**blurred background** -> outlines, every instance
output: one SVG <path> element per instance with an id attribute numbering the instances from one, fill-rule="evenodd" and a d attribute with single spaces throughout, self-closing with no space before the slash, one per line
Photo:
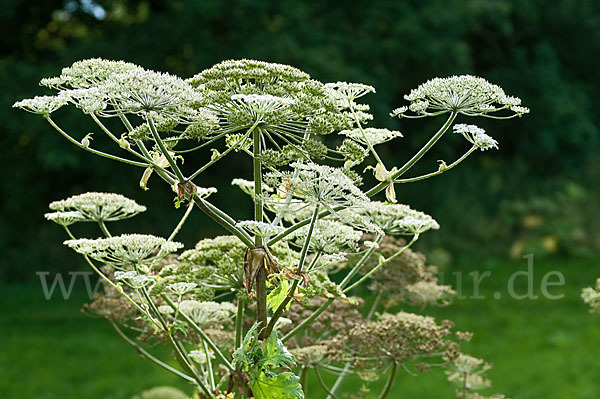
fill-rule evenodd
<path id="1" fill-rule="evenodd" d="M 56 273 L 86 269 L 78 257 L 62 246 L 63 230 L 43 219 L 49 202 L 87 191 L 105 191 L 122 193 L 149 207 L 145 214 L 117 226 L 124 231 L 168 235 L 177 219 L 169 187 L 151 179 L 148 193 L 137 188 L 141 172 L 81 151 L 69 144 L 41 118 L 10 107 L 16 100 L 49 93 L 37 84 L 41 78 L 59 75 L 61 68 L 83 58 L 123 59 L 153 69 L 188 77 L 225 59 L 248 58 L 290 64 L 325 82 L 342 80 L 373 85 L 378 92 L 365 98 L 376 117 L 370 126 L 398 129 L 405 135 L 381 151 L 388 165 L 401 164 L 417 150 L 444 121 L 438 119 L 410 121 L 389 118 L 389 111 L 404 104 L 403 95 L 428 79 L 456 74 L 475 74 L 503 87 L 508 94 L 520 97 L 531 114 L 507 121 L 458 119 L 458 123 L 477 123 L 499 142 L 500 151 L 477 152 L 455 170 L 434 179 L 397 187 L 399 200 L 434 216 L 443 228 L 420 239 L 419 248 L 448 275 L 454 271 L 492 270 L 496 279 L 480 290 L 490 293 L 504 284 L 510 273 L 527 267 L 522 255 L 531 253 L 544 270 L 561 270 L 565 275 L 564 299 L 526 304 L 508 300 L 459 301 L 452 308 L 431 311 L 477 333 L 471 350 L 496 365 L 490 373 L 496 390 L 514 398 L 541 398 L 598 399 L 600 368 L 585 345 L 593 340 L 600 344 L 599 321 L 592 318 L 579 298 L 579 289 L 600 276 L 597 260 L 600 249 L 600 111 L 600 81 L 597 64 L 600 59 L 600 2 L 593 0 L 386 0 L 352 1 L 182 0 L 160 1 L 94 0 L 41 1 L 1 0 L 0 5 L 0 175 L 0 275 L 3 288 L 0 334 L 6 349 L 0 360 L 0 393 L 2 398 L 123 398 L 159 383 L 180 385 L 134 357 L 101 320 L 92 320 L 76 313 L 86 299 L 83 283 L 75 285 L 72 300 L 44 300 L 37 271 Z M 211 172 L 198 184 L 219 187 L 218 202 L 235 217 L 244 218 L 250 213 L 250 204 L 241 204 L 230 184 L 232 177 L 250 177 L 248 158 L 234 156 Z M 404 379 L 397 384 L 398 395 L 407 398 L 451 398 L 452 389 L 442 386 L 443 375 Z M 437 170 L 437 160 L 453 161 L 466 150 L 465 141 L 448 134 L 413 171 L 415 175 Z M 197 212 L 179 238 L 188 245 L 222 231 Z M 56 114 L 62 128 L 80 138 L 94 127 L 79 113 L 73 108 Z"/>

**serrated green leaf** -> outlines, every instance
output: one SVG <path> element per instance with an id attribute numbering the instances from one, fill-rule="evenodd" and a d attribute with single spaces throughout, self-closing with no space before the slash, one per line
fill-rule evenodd
<path id="1" fill-rule="evenodd" d="M 289 281 L 283 278 L 281 278 L 280 284 L 276 287 L 268 294 L 267 299 L 268 306 L 271 311 L 275 312 L 275 311 L 285 299 L 289 290 L 290 286 Z M 290 307 L 291 301 L 286 305 L 286 311 Z"/>
<path id="2" fill-rule="evenodd" d="M 298 376 L 291 372 L 285 372 L 272 376 L 268 376 L 264 373 L 260 373 L 257 378 L 250 381 L 249 384 L 255 399 L 304 399 L 304 395 Z"/>
<path id="3" fill-rule="evenodd" d="M 263 353 L 261 358 L 259 361 L 259 365 L 265 368 L 277 368 L 284 367 L 289 368 L 295 366 L 295 358 L 287 349 L 283 344 L 283 342 L 277 337 L 277 333 L 275 330 L 269 337 L 269 338 L 263 341 Z"/>
<path id="4" fill-rule="evenodd" d="M 258 343 L 258 325 L 256 322 L 244 336 L 242 343 L 233 353 L 233 365 L 237 367 L 241 367 L 246 370 L 255 365 L 256 359 L 260 357 L 260 353 Z"/>

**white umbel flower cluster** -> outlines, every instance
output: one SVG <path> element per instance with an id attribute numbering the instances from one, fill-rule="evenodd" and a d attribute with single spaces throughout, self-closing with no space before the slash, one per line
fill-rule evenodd
<path id="1" fill-rule="evenodd" d="M 361 130 L 361 129 L 344 130 L 340 131 L 339 135 L 344 135 L 358 142 L 366 145 L 368 144 L 375 145 L 384 143 L 389 141 L 395 138 L 404 136 L 398 131 L 392 131 L 387 129 L 379 128 L 365 128 Z"/>
<path id="2" fill-rule="evenodd" d="M 57 212 L 47 213 L 44 215 L 47 220 L 57 223 L 59 225 L 66 227 L 73 224 L 77 222 L 86 221 L 86 219 L 81 212 L 75 211 L 59 211 Z"/>
<path id="3" fill-rule="evenodd" d="M 197 283 L 181 282 L 177 282 L 179 283 L 174 283 L 167 285 L 167 289 L 173 293 L 178 296 L 182 296 L 192 291 L 197 287 Z"/>
<path id="4" fill-rule="evenodd" d="M 313 163 L 307 163 L 295 162 L 290 165 L 294 170 L 294 174 L 284 173 L 278 173 L 267 175 L 267 182 L 273 186 L 278 187 L 277 192 L 278 199 L 275 201 L 279 203 L 279 198 L 285 198 L 291 194 L 310 205 L 320 204 L 326 207 L 331 207 L 339 205 L 351 206 L 368 202 L 368 198 L 352 181 L 341 169 Z M 274 202 L 272 197 L 265 197 L 266 202 Z M 277 183 L 273 185 L 270 181 Z"/>
<path id="5" fill-rule="evenodd" d="M 82 221 L 116 221 L 126 219 L 145 211 L 146 207 L 138 204 L 134 201 L 122 195 L 113 193 L 89 192 L 82 194 L 73 196 L 66 199 L 50 203 L 49 208 L 52 210 L 62 212 L 79 212 Z M 46 216 L 50 221 L 52 217 L 56 218 L 60 216 Z"/>
<path id="6" fill-rule="evenodd" d="M 237 227 L 240 227 L 252 234 L 259 237 L 269 237 L 277 235 L 285 230 L 285 228 L 281 226 L 273 225 L 269 223 L 262 222 L 250 220 L 241 221 L 236 224 Z"/>
<path id="7" fill-rule="evenodd" d="M 287 109 L 291 105 L 295 103 L 295 100 L 290 98 L 281 97 L 265 94 L 266 95 L 252 94 L 233 94 L 230 99 L 238 104 L 245 107 L 253 113 L 261 115 L 270 112 Z"/>
<path id="8" fill-rule="evenodd" d="M 358 243 L 361 238 L 363 233 L 352 228 L 344 224 L 331 220 L 318 220 L 314 226 L 313 233 L 310 239 L 309 250 L 314 253 L 333 254 L 337 254 L 349 250 L 356 250 Z M 309 226 L 304 226 L 288 236 L 289 242 L 298 247 L 302 247 L 305 241 L 309 230 Z"/>
<path id="9" fill-rule="evenodd" d="M 430 229 L 437 230 L 440 226 L 432 217 L 422 212 L 411 209 L 409 206 L 402 204 L 388 204 L 376 201 L 373 201 L 360 208 L 355 209 L 358 217 L 355 222 L 360 223 L 360 217 L 365 217 L 367 221 L 373 224 L 387 234 L 395 236 L 399 235 L 416 234 L 420 234 Z"/>
<path id="10" fill-rule="evenodd" d="M 58 95 L 42 97 L 20 101 L 14 105 L 35 113 L 48 114 L 68 102 L 72 103 L 86 113 L 91 113 L 106 117 L 115 116 L 124 113 L 139 115 L 146 119 L 151 119 L 160 123 L 181 123 L 186 124 L 199 123 L 209 126 L 216 126 L 218 119 L 214 113 L 202 107 L 205 99 L 204 95 L 184 80 L 171 74 L 152 71 L 127 62 L 106 60 L 96 58 L 76 62 L 70 67 L 64 68 L 58 77 L 43 79 L 40 84 L 59 90 Z"/>
<path id="11" fill-rule="evenodd" d="M 348 101 L 352 101 L 369 93 L 375 93 L 375 88 L 371 86 L 363 84 L 357 83 L 339 82 L 334 83 L 329 83 L 325 84 L 325 87 L 334 91 L 336 95 L 343 99 Z"/>
<path id="12" fill-rule="evenodd" d="M 521 100 L 516 97 L 507 96 L 501 87 L 493 84 L 482 78 L 469 75 L 462 75 L 445 78 L 434 78 L 412 90 L 410 94 L 406 95 L 405 99 L 411 103 L 408 107 L 397 108 L 392 112 L 392 116 L 409 117 L 421 117 L 432 116 L 450 112 L 454 112 L 470 116 L 485 116 L 495 118 L 505 118 L 524 115 L 529 112 L 528 108 L 521 106 Z M 503 110 L 513 112 L 507 116 L 500 116 L 491 115 Z"/>
<path id="13" fill-rule="evenodd" d="M 168 241 L 163 238 L 151 235 L 135 234 L 125 234 L 123 235 L 106 238 L 94 239 L 78 239 L 65 241 L 64 244 L 79 253 L 90 257 L 106 264 L 117 267 L 135 265 L 139 265 L 160 259 L 171 253 L 183 248 L 183 243 Z"/>
<path id="14" fill-rule="evenodd" d="M 14 103 L 13 107 L 22 109 L 31 113 L 43 115 L 47 115 L 55 111 L 68 103 L 69 97 L 62 95 L 56 96 L 37 96 L 31 99 L 25 99 Z"/>
<path id="15" fill-rule="evenodd" d="M 203 302 L 192 300 L 185 300 L 180 303 L 179 307 L 180 311 L 189 317 L 199 326 L 203 326 L 216 323 L 222 323 L 227 320 L 229 320 L 236 311 L 236 306 L 231 303 L 227 302 L 218 303 L 214 302 Z"/>
<path id="16" fill-rule="evenodd" d="M 130 287 L 134 289 L 140 289 L 150 284 L 155 281 L 152 277 L 144 274 L 139 274 L 135 271 L 115 271 L 114 275 L 116 279 L 121 281 Z"/>
<path id="17" fill-rule="evenodd" d="M 498 149 L 498 142 L 490 136 L 485 133 L 485 130 L 475 125 L 458 124 L 453 126 L 453 133 L 462 134 L 465 139 L 472 144 L 482 151 L 493 148 Z"/>
<path id="18" fill-rule="evenodd" d="M 213 351 L 209 349 L 206 353 L 205 351 L 197 350 L 193 350 L 188 353 L 188 356 L 195 362 L 199 364 L 203 364 L 207 363 L 208 359 L 207 354 L 208 351 L 208 357 L 209 355 L 210 359 L 214 359 L 215 357 L 214 353 Z"/>
<path id="19" fill-rule="evenodd" d="M 581 295 L 584 302 L 590 306 L 590 312 L 600 315 L 600 278 L 596 279 L 596 284 L 595 288 L 589 287 L 584 288 Z"/>

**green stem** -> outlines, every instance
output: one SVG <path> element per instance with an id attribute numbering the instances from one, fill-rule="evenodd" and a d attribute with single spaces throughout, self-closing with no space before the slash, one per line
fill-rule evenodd
<path id="1" fill-rule="evenodd" d="M 340 288 L 343 289 L 351 280 L 354 276 L 362 267 L 369 259 L 377 248 L 383 239 L 384 235 L 378 235 L 375 241 L 375 245 L 372 245 L 363 256 L 355 265 L 351 270 L 344 278 L 340 284 Z"/>
<path id="2" fill-rule="evenodd" d="M 194 203 L 206 214 L 216 222 L 238 238 L 249 248 L 255 248 L 255 245 L 250 236 L 245 232 L 235 226 L 235 222 L 231 217 L 208 202 L 196 195 L 193 198 Z"/>
<path id="3" fill-rule="evenodd" d="M 99 220 L 98 222 L 99 226 L 103 233 L 107 238 L 112 237 L 112 236 L 106 226 L 103 220 Z"/>
<path id="4" fill-rule="evenodd" d="M 464 155 L 454 162 L 444 168 L 434 172 L 420 176 L 412 178 L 402 179 L 393 181 L 396 183 L 406 183 L 418 181 L 422 180 L 439 175 L 455 167 L 470 155 L 478 147 L 474 146 L 467 151 Z"/>
<path id="5" fill-rule="evenodd" d="M 356 114 L 351 100 L 348 100 L 349 108 L 354 118 L 366 144 L 371 153 L 373 154 L 376 159 L 378 163 L 385 167 L 385 166 L 377 153 L 372 145 L 369 141 Z"/>
<path id="6" fill-rule="evenodd" d="M 119 328 L 113 320 L 107 319 L 119 335 L 128 343 L 140 354 L 149 360 L 153 362 L 159 366 L 180 377 L 192 383 L 196 383 L 195 379 L 177 370 L 161 361 L 152 355 L 131 339 Z"/>
<path id="7" fill-rule="evenodd" d="M 207 373 L 209 378 L 209 382 L 212 389 L 213 391 L 215 388 L 215 383 L 213 371 L 212 364 L 208 347 L 205 341 L 202 342 L 207 361 Z"/>
<path id="8" fill-rule="evenodd" d="M 254 220 L 262 223 L 263 219 L 262 183 L 262 167 L 260 159 L 261 149 L 261 132 L 259 128 L 252 131 L 253 137 L 253 169 L 254 191 Z M 263 339 L 269 335 L 265 335 L 265 326 L 268 330 L 267 323 L 267 302 L 266 273 L 264 265 L 258 267 L 255 278 L 256 304 L 256 320 L 259 326 L 259 338 Z M 255 238 L 255 247 L 260 248 L 263 244 L 262 238 L 257 235 Z"/>
<path id="9" fill-rule="evenodd" d="M 69 141 L 79 147 L 87 151 L 100 156 L 121 162 L 136 166 L 143 167 L 147 167 L 150 165 L 147 163 L 143 163 L 123 158 L 110 154 L 93 149 L 83 145 L 78 141 L 73 138 L 63 130 L 48 116 L 45 116 L 46 120 L 62 135 Z"/>
<path id="10" fill-rule="evenodd" d="M 242 299 L 238 299 L 237 312 L 235 324 L 235 348 L 239 348 L 241 346 L 243 334 L 243 321 L 245 310 L 245 301 Z"/>
<path id="11" fill-rule="evenodd" d="M 410 242 L 401 249 L 394 254 L 377 265 L 367 273 L 364 275 L 357 281 L 343 291 L 345 293 L 349 291 L 360 284 L 378 270 L 379 268 L 388 263 L 404 252 L 406 249 L 410 248 L 413 243 L 419 238 L 419 234 L 415 234 Z"/>
<path id="12" fill-rule="evenodd" d="M 309 325 L 324 311 L 325 311 L 334 300 L 335 299 L 329 299 L 319 307 L 319 308 L 283 337 L 281 341 L 285 342 Z M 370 248 L 366 252 L 339 285 L 342 290 L 345 286 L 367 261 L 378 247 L 375 245 Z M 383 236 L 378 236 L 375 242 L 378 244 L 383 240 Z"/>
<path id="13" fill-rule="evenodd" d="M 385 386 L 379 397 L 379 399 L 385 399 L 389 393 L 393 384 L 395 375 L 397 368 L 397 363 L 393 362 L 391 371 Z"/>
<path id="14" fill-rule="evenodd" d="M 347 362 L 344 367 L 344 368 L 335 382 L 331 390 L 334 394 L 340 388 L 348 373 L 351 367 L 349 362 Z M 375 312 L 380 300 L 381 296 L 384 292 L 380 292 L 374 301 L 367 315 L 366 319 L 370 321 Z M 330 395 L 325 399 L 330 399 L 331 397 Z"/>
<path id="15" fill-rule="evenodd" d="M 185 320 L 192 328 L 208 345 L 213 351 L 218 358 L 222 360 L 226 367 L 231 370 L 235 370 L 231 364 L 219 349 L 216 345 L 204 332 L 188 315 L 181 311 L 180 310 L 180 314 Z M 161 296 L 165 301 L 170 306 L 175 310 L 177 309 L 176 305 L 173 302 L 164 292 Z"/>
<path id="16" fill-rule="evenodd" d="M 194 207 L 194 203 L 192 202 L 191 201 L 188 205 L 186 210 L 183 216 L 180 221 L 171 234 L 167 240 L 168 241 L 172 241 L 181 229 L 187 220 L 192 211 Z"/>
<path id="17" fill-rule="evenodd" d="M 243 142 L 249 136 L 245 135 L 240 139 L 233 145 L 215 158 L 210 161 L 191 175 L 187 180 L 190 181 L 197 177 L 197 176 L 203 172 L 212 165 L 221 159 L 228 154 L 228 153 L 237 148 L 237 146 Z"/>
<path id="18" fill-rule="evenodd" d="M 324 303 L 314 312 L 307 318 L 305 319 L 298 325 L 284 336 L 281 339 L 284 343 L 313 322 L 335 299 L 331 298 Z"/>
<path id="19" fill-rule="evenodd" d="M 181 171 L 172 157 L 161 138 L 151 118 L 147 118 L 147 123 L 150 129 L 152 134 L 155 141 L 158 145 L 162 153 L 165 157 L 180 182 L 183 183 L 186 181 Z"/>
<path id="20" fill-rule="evenodd" d="M 320 205 L 317 203 L 313 212 L 307 234 L 300 255 L 297 271 L 298 275 L 300 276 L 304 265 L 313 232 L 318 217 Z M 267 327 L 265 336 L 268 337 L 272 331 L 277 321 L 281 316 L 292 299 L 301 278 L 294 281 L 286 297 L 273 314 Z"/>
<path id="21" fill-rule="evenodd" d="M 444 124 L 424 146 L 408 161 L 395 173 L 391 176 L 391 180 L 395 180 L 406 172 L 423 157 L 436 142 L 441 138 L 453 122 L 457 115 L 457 112 L 452 112 Z M 381 182 L 366 192 L 366 195 L 370 197 L 383 190 L 390 184 L 387 182 Z"/>
<path id="22" fill-rule="evenodd" d="M 327 386 L 322 378 L 321 374 L 320 374 L 318 366 L 317 365 L 314 369 L 318 380 L 323 389 L 326 391 L 329 396 L 335 399 L 339 399 L 335 394 L 335 393 L 330 390 Z"/>
<path id="23" fill-rule="evenodd" d="M 308 385 L 307 387 L 308 378 L 308 374 L 309 368 L 303 366 L 301 369 L 299 379 L 300 385 L 302 386 L 302 390 L 306 399 L 307 396 L 307 391 Z"/>

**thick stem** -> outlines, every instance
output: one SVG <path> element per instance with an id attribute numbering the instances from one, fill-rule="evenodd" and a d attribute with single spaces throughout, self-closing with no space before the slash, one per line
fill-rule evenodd
<path id="1" fill-rule="evenodd" d="M 260 159 L 261 149 L 261 133 L 260 129 L 254 129 L 253 133 L 253 167 L 254 189 L 254 220 L 258 222 L 263 222 L 262 182 L 262 167 Z M 256 275 L 255 287 L 256 295 L 257 322 L 259 326 L 259 338 L 263 339 L 268 335 L 265 335 L 265 329 L 267 326 L 267 299 L 266 272 L 264 265 L 259 266 Z M 255 236 L 255 240 L 254 244 L 258 248 L 262 247 L 263 243 L 261 236 Z"/>
<path id="2" fill-rule="evenodd" d="M 241 346 L 243 334 L 243 321 L 245 310 L 245 301 L 242 299 L 238 299 L 237 310 L 235 325 L 235 348 L 239 348 Z"/>
<path id="3" fill-rule="evenodd" d="M 192 198 L 194 202 L 204 213 L 242 241 L 247 247 L 252 249 L 256 246 L 249 235 L 235 226 L 235 222 L 226 214 L 208 202 L 196 195 Z"/>

